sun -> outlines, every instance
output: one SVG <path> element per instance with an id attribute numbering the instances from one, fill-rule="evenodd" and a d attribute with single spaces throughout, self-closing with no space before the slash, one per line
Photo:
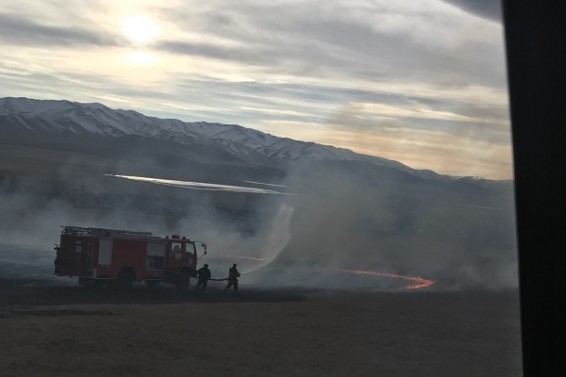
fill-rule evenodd
<path id="1" fill-rule="evenodd" d="M 156 22 L 155 22 L 150 18 L 144 15 L 130 15 L 122 21 L 123 32 L 128 39 L 133 43 L 139 45 L 144 45 L 149 43 L 157 37 L 160 33 L 160 29 Z"/>

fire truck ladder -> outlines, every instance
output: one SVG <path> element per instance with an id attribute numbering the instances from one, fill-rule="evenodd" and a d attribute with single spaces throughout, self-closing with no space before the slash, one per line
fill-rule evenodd
<path id="1" fill-rule="evenodd" d="M 76 226 L 62 226 L 63 229 L 62 234 L 66 235 L 81 236 L 87 236 L 104 235 L 108 236 L 117 235 L 125 236 L 142 237 L 148 237 L 152 236 L 152 232 L 140 232 L 123 230 L 119 230 L 107 228 L 78 227 Z"/>

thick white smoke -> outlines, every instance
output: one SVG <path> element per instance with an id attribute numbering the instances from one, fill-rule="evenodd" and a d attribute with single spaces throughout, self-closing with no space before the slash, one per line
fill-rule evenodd
<path id="1" fill-rule="evenodd" d="M 59 195 L 59 199 L 15 191 L 0 195 L 1 227 L 0 274 L 4 274 L 18 264 L 18 274 L 36 276 L 38 272 L 51 276 L 54 244 L 58 242 L 61 225 L 103 227 L 151 232 L 157 235 L 178 234 L 207 242 L 210 251 L 199 263 L 209 263 L 214 278 L 223 278 L 232 264 L 237 263 L 242 273 L 242 283 L 256 286 L 361 289 L 387 289 L 405 286 L 398 279 L 375 275 L 357 275 L 346 270 L 364 270 L 434 279 L 436 289 L 504 288 L 517 286 L 517 267 L 512 190 L 470 188 L 465 185 L 446 184 L 409 177 L 371 165 L 325 162 L 289 169 L 286 180 L 277 183 L 298 195 L 291 196 L 256 193 L 209 193 L 142 182 L 125 181 L 119 185 L 119 205 L 79 205 Z M 103 193 L 106 187 L 100 182 L 92 187 Z M 69 180 L 77 172 L 71 170 Z"/>

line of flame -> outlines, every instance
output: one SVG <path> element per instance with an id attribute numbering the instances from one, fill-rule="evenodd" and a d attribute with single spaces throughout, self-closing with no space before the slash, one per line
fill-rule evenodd
<path id="1" fill-rule="evenodd" d="M 417 276 L 409 276 L 391 273 L 379 272 L 370 270 L 350 269 L 336 269 L 333 271 L 356 274 L 357 275 L 362 275 L 379 276 L 391 278 L 401 279 L 410 281 L 414 284 L 407 285 L 404 289 L 419 289 L 428 287 L 434 284 L 435 280 L 427 279 Z"/>
<path id="2" fill-rule="evenodd" d="M 418 276 L 410 276 L 391 273 L 381 272 L 371 270 L 351 269 L 317 269 L 323 271 L 330 271 L 354 274 L 359 275 L 363 275 L 376 276 L 399 279 L 410 281 L 412 283 L 404 287 L 404 289 L 420 289 L 429 287 L 435 283 L 435 281 L 430 279 L 426 279 Z M 242 259 L 256 261 L 260 262 L 265 260 L 264 258 L 249 256 L 237 256 L 225 254 L 216 254 L 215 256 L 226 258 Z"/>

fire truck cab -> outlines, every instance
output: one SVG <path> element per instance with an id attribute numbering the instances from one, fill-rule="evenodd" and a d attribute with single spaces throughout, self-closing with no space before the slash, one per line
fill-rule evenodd
<path id="1" fill-rule="evenodd" d="M 190 278 L 195 276 L 197 265 L 197 243 L 204 248 L 204 254 L 206 254 L 206 243 L 199 241 L 193 241 L 183 236 L 175 235 L 163 237 L 154 236 L 148 232 L 138 232 L 100 228 L 92 228 L 69 226 L 64 226 L 60 238 L 60 244 L 56 246 L 55 275 L 61 276 L 78 277 L 81 285 L 95 285 L 106 283 L 124 288 L 129 287 L 136 281 L 144 281 L 151 286 L 164 282 L 176 285 L 180 289 L 187 289 L 190 284 Z"/>

